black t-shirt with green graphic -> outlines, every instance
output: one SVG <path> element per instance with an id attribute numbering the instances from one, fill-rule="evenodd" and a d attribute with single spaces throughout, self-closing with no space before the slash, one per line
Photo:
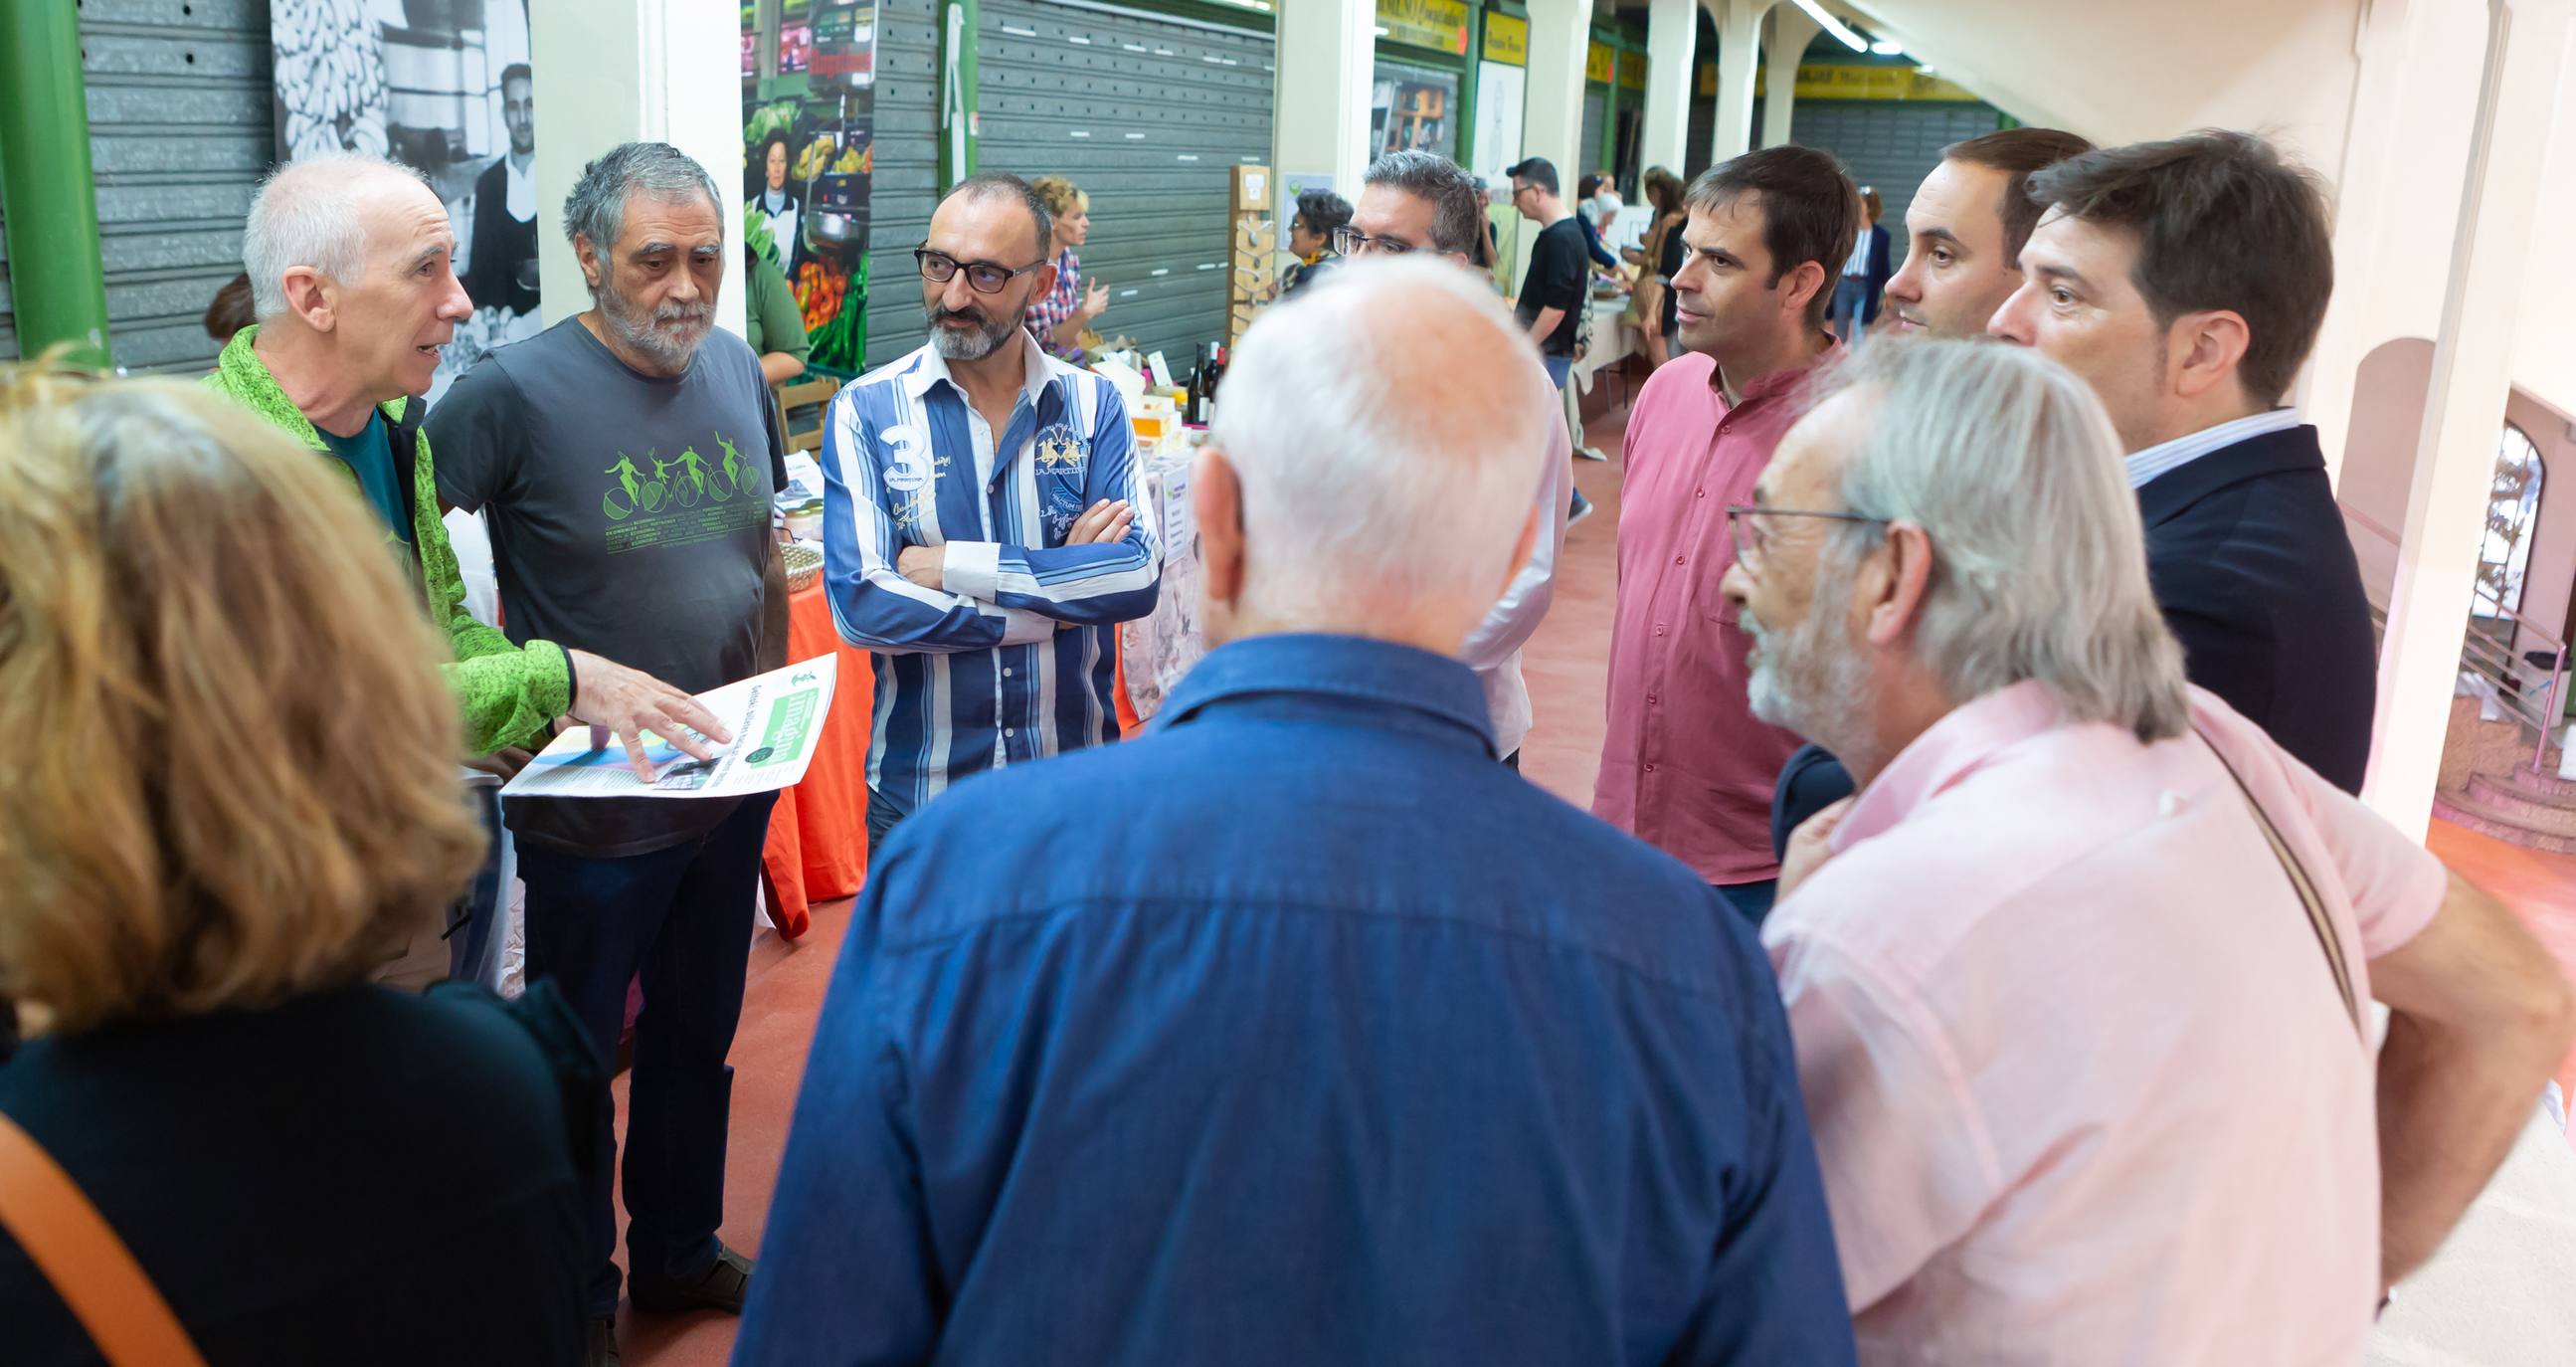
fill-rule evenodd
<path id="1" fill-rule="evenodd" d="M 575 317 L 494 353 L 457 382 L 426 419 L 441 494 L 456 506 L 487 513 L 506 634 L 514 641 L 549 640 L 635 668 L 696 694 L 755 673 L 772 495 L 783 445 L 757 359 L 740 337 L 717 328 L 679 378 L 649 376 L 626 366 Z M 732 800 L 515 799 L 506 804 L 508 824 L 529 846 L 591 857 L 626 857 L 670 846 L 710 830 L 738 805 Z"/>

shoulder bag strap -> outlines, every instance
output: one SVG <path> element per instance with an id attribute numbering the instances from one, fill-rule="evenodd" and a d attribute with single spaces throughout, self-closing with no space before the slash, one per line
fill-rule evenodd
<path id="1" fill-rule="evenodd" d="M 0 1114 L 0 1222 L 54 1287 L 111 1367 L 202 1367 L 203 1360 L 155 1286 L 91 1202 L 47 1151 L 5 1114 Z"/>
<path id="2" fill-rule="evenodd" d="M 2349 1019 L 2360 1034 L 2362 1025 L 2352 974 L 2341 943 L 2323 901 L 2306 869 L 2223 751 L 2204 733 L 2201 738 L 2234 782 L 2306 911 L 2311 927 L 2323 951 Z"/>

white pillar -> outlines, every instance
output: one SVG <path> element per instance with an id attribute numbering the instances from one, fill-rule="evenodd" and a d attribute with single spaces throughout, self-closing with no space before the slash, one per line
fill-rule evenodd
<path id="1" fill-rule="evenodd" d="M 2396 225 L 2423 217 L 2421 155 L 2407 135 L 2438 118 L 2461 76 L 2448 62 L 2421 60 L 2441 29 L 2482 18 L 2471 10 L 2469 18 L 2430 3 L 2376 4 L 2367 10 L 2359 38 L 2361 60 L 2349 128 L 2334 191 L 2334 257 L 2339 285 L 2293 399 L 2317 429 L 2330 480 L 2340 483 L 2360 365 L 2374 348 L 2398 335 L 2420 335 L 2420 330 L 2396 331 L 2382 321 L 2381 292 L 2364 284 L 2377 274 L 2382 241 Z"/>
<path id="2" fill-rule="evenodd" d="M 1273 168 L 1283 246 L 1299 178 L 1329 177 L 1334 193 L 1356 204 L 1366 166 L 1374 54 L 1374 7 L 1367 0 L 1302 0 L 1277 7 Z"/>
<path id="3" fill-rule="evenodd" d="M 2569 37 L 2570 0 L 2491 0 L 2491 26 L 2471 154 L 2380 665 L 2374 757 L 2363 796 L 2404 831 L 2424 831 L 2429 821 L 2479 557 L 2519 307 L 2525 294 L 2537 199 L 2535 168 L 2543 164 Z"/>
<path id="4" fill-rule="evenodd" d="M 1759 24 L 1770 0 L 1703 0 L 1711 9 L 1718 31 L 1718 72 L 1714 132 L 1710 158 L 1712 166 L 1751 150 L 1754 75 L 1759 53 Z"/>
<path id="5" fill-rule="evenodd" d="M 1797 73 L 1803 53 L 1822 29 L 1804 11 L 1793 5 L 1777 4 L 1770 13 L 1765 45 L 1766 89 L 1760 146 L 1767 147 L 1786 145 L 1790 140 Z"/>
<path id="6" fill-rule="evenodd" d="M 1684 166 L 1688 150 L 1688 122 L 1694 82 L 1698 0 L 1651 0 L 1649 19 L 1649 66 L 1641 146 L 1643 166 L 1662 166 L 1687 179 L 1692 169 Z"/>
<path id="7" fill-rule="evenodd" d="M 592 301 L 576 255 L 561 229 L 559 209 L 588 162 L 625 141 L 668 142 L 702 163 L 715 183 L 727 242 L 738 248 L 743 205 L 743 155 L 739 15 L 735 8 L 696 0 L 591 0 L 581 5 L 545 3 L 530 6 L 531 56 L 539 142 L 535 170 L 540 216 L 541 313 L 548 325 L 584 311 Z M 746 286 L 741 251 L 728 250 L 716 317 L 719 325 L 744 333 Z"/>
<path id="8" fill-rule="evenodd" d="M 1524 155 L 1547 158 L 1558 170 L 1563 190 L 1570 196 L 1584 164 L 1595 158 L 1579 148 L 1593 5 L 1590 0 L 1528 0 L 1530 28 L 1523 142 Z"/>

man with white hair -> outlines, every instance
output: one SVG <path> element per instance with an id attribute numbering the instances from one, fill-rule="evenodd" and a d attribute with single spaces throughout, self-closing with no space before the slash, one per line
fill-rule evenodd
<path id="1" fill-rule="evenodd" d="M 256 194 L 244 228 L 244 255 L 258 323 L 233 335 L 207 381 L 345 470 L 424 589 L 425 607 L 449 639 L 453 661 L 442 667 L 464 710 L 467 751 L 476 756 L 543 743 L 549 721 L 562 714 L 611 728 L 625 739 L 670 717 L 701 726 L 714 720 L 686 695 L 641 672 L 550 639 L 512 638 L 472 617 L 441 513 L 421 403 L 445 345 L 472 308 L 449 264 L 455 240 L 444 208 L 415 171 L 378 158 L 346 153 L 298 161 L 272 174 Z"/>
<path id="2" fill-rule="evenodd" d="M 563 221 L 593 295 L 593 308 L 495 353 L 462 378 L 431 415 L 440 489 L 456 507 L 487 513 L 506 627 L 635 658 L 694 693 L 757 673 L 764 603 L 783 590 L 769 512 L 783 445 L 756 354 L 712 319 L 728 253 L 718 189 L 701 165 L 666 143 L 626 143 L 590 163 L 564 204 Z M 555 978 L 579 1015 L 604 1070 L 618 1052 L 630 982 L 640 979 L 624 1181 L 631 1299 L 639 1309 L 740 1309 L 752 1263 L 720 1242 L 731 1070 L 725 1062 L 740 1014 L 757 879 L 773 795 L 736 799 L 514 799 L 505 804 L 528 894 L 528 972 Z M 592 1361 L 614 1361 L 613 1112 L 600 1096 L 587 1205 Z"/>
<path id="3" fill-rule="evenodd" d="M 1751 934 L 1690 870 L 1514 778 L 1499 766 L 1478 680 L 1456 655 L 1540 533 L 1532 498 L 1554 409 L 1535 349 L 1484 282 L 1448 263 L 1361 260 L 1264 315 L 1239 348 L 1210 445 L 1192 476 L 1211 644 L 1144 738 L 965 783 L 900 829 L 866 885 L 812 1051 L 736 1362 L 1164 1363 L 1531 1362 L 1842 1363 L 1850 1332 L 1777 999 Z"/>
<path id="4" fill-rule="evenodd" d="M 2183 675 L 2181 653 L 2149 590 L 2142 529 L 2104 408 L 2076 375 L 2028 351 L 1945 340 L 1873 346 L 1819 391 L 1819 405 L 1788 434 L 1748 506 L 1728 509 L 1737 554 L 1723 587 L 1755 640 L 1750 692 L 1756 714 L 1830 746 L 1863 785 L 1793 840 L 1764 940 L 1780 975 L 1864 1361 L 2064 1363 L 2357 1362 L 2384 1289 L 2425 1260 L 2498 1164 L 2576 1027 L 2566 983 L 2507 912 Z M 2361 1002 L 2375 995 L 2393 1014 L 2375 1077 Z"/>

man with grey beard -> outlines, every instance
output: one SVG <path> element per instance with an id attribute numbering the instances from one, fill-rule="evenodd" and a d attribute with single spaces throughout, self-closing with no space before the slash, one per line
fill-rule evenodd
<path id="1" fill-rule="evenodd" d="M 757 358 L 742 338 L 711 326 L 729 248 L 716 187 L 702 166 L 668 144 L 626 143 L 590 164 L 566 201 L 562 220 L 594 297 L 592 309 L 495 353 L 461 380 L 428 418 L 443 497 L 488 516 L 506 631 L 626 660 L 694 695 L 758 672 L 764 604 L 780 593 L 769 512 L 783 450 Z M 752 1264 L 719 1242 L 731 1073 L 725 1062 L 740 1011 L 758 873 L 771 798 L 743 799 L 532 799 L 506 804 L 528 893 L 527 971 L 554 978 L 579 1015 L 604 1072 L 618 1050 L 629 983 L 640 978 L 624 1186 L 632 1299 L 638 1309 L 741 1309 Z M 601 1090 L 585 1216 L 592 1252 L 590 1361 L 616 1361 L 612 1105 Z"/>

